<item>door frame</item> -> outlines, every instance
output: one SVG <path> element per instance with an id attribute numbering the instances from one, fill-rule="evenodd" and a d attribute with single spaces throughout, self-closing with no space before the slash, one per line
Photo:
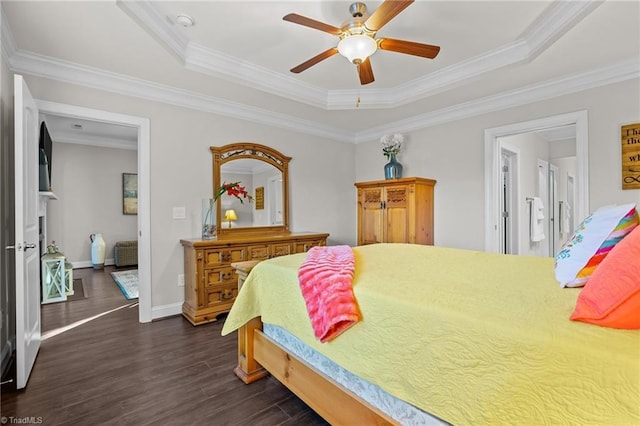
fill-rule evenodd
<path id="1" fill-rule="evenodd" d="M 578 221 L 583 220 L 589 211 L 588 130 L 588 114 L 587 109 L 518 123 L 493 128 L 485 129 L 485 138 L 484 142 L 485 162 L 485 251 L 498 253 L 500 249 L 499 239 L 500 201 L 499 193 L 501 149 L 499 137 L 531 132 L 549 128 L 575 124 L 576 130 L 576 155 L 577 159 L 576 182 L 576 196 L 580 202 L 576 202 L 576 216 Z"/>
<path id="2" fill-rule="evenodd" d="M 134 116 L 83 107 L 36 99 L 36 103 L 41 113 L 95 121 L 112 124 L 134 127 L 138 129 L 137 143 L 138 193 L 138 264 L 139 286 L 139 322 L 143 323 L 152 321 L 150 238 L 150 123 L 148 118 Z"/>
<path id="3" fill-rule="evenodd" d="M 509 201 L 508 205 L 509 217 L 509 226 L 507 231 L 508 247 L 502 247 L 505 239 L 504 232 L 504 220 L 501 216 L 501 224 L 498 229 L 499 235 L 499 243 L 498 252 L 504 252 L 503 248 L 510 254 L 521 254 L 521 249 L 520 245 L 521 235 L 520 210 L 518 201 L 520 197 L 520 153 L 519 149 L 502 141 L 500 149 L 500 156 L 506 155 L 509 159 L 510 168 L 509 173 Z M 504 203 L 504 190 L 499 191 L 499 195 L 501 208 Z"/>

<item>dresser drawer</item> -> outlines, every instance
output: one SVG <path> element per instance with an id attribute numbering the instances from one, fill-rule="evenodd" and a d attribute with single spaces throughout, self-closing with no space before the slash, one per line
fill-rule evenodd
<path id="1" fill-rule="evenodd" d="M 252 245 L 247 247 L 247 260 L 264 260 L 269 258 L 270 256 L 269 244 L 262 245 Z"/>
<path id="2" fill-rule="evenodd" d="M 227 265 L 232 262 L 245 261 L 245 249 L 242 247 L 234 247 L 228 248 L 217 248 L 204 250 L 204 267 L 213 267 L 223 265 Z"/>
<path id="3" fill-rule="evenodd" d="M 280 243 L 278 244 L 272 244 L 271 247 L 271 256 L 274 257 L 282 256 L 291 254 L 293 253 L 292 251 L 291 244 L 287 243 Z"/>
<path id="4" fill-rule="evenodd" d="M 227 267 L 213 268 L 204 270 L 204 284 L 206 288 L 219 285 L 232 285 L 237 287 L 237 277 L 235 269 L 229 266 Z"/>
<path id="5" fill-rule="evenodd" d="M 324 245 L 328 234 L 322 234 L 278 232 L 269 230 L 262 232 L 238 232 L 234 238 L 227 236 L 220 237 L 216 240 L 181 240 L 184 250 L 184 302 L 182 306 L 182 314 L 193 326 L 216 321 L 219 315 L 230 311 L 238 291 L 238 282 L 240 278 L 231 264 L 253 261 L 257 262 L 272 258 L 306 251 L 317 245 Z"/>
<path id="6" fill-rule="evenodd" d="M 306 252 L 310 249 L 315 246 L 324 246 L 325 244 L 325 240 L 311 240 L 307 241 L 301 241 L 295 242 L 294 254 L 295 253 L 301 253 Z"/>
<path id="7" fill-rule="evenodd" d="M 206 294 L 206 307 L 208 308 L 221 307 L 226 305 L 230 308 L 237 295 L 237 286 L 232 287 L 218 286 L 214 286 L 205 290 Z"/>

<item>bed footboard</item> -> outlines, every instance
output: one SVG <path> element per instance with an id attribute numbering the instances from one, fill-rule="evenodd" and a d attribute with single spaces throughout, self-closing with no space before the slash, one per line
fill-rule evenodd
<path id="1" fill-rule="evenodd" d="M 309 366 L 304 362 L 274 342 L 260 330 L 255 330 L 253 347 L 255 359 L 270 372 L 272 376 L 278 380 L 332 425 L 397 425 L 398 423 L 359 397 Z"/>
<path id="2" fill-rule="evenodd" d="M 238 330 L 237 334 L 238 338 L 238 364 L 233 371 L 244 383 L 249 384 L 264 377 L 269 374 L 264 368 L 257 363 L 253 355 L 254 351 L 254 335 L 256 330 L 262 330 L 262 323 L 260 318 L 254 318 Z M 235 268 L 238 279 L 238 292 L 251 271 L 260 261 L 246 261 L 244 262 L 237 262 L 231 263 L 231 267 Z"/>
<path id="3" fill-rule="evenodd" d="M 262 322 L 260 318 L 254 318 L 238 330 L 238 364 L 233 371 L 244 383 L 249 384 L 270 374 L 288 388 L 329 423 L 336 425 L 350 425 L 354 424 L 373 425 L 397 425 L 397 422 L 329 378 L 318 372 L 274 342 L 262 332 Z M 237 271 L 240 287 L 256 262 L 240 262 L 232 264 Z"/>
<path id="4" fill-rule="evenodd" d="M 233 371 L 244 383 L 248 384 L 258 380 L 268 375 L 267 370 L 259 364 L 254 357 L 254 339 L 256 332 L 262 331 L 262 323 L 260 318 L 254 318 L 238 330 L 238 364 Z"/>

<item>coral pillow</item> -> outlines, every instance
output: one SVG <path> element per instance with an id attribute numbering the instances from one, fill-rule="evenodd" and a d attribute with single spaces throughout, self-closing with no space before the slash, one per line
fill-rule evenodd
<path id="1" fill-rule="evenodd" d="M 579 295 L 571 320 L 590 323 L 608 327 L 624 329 L 640 329 L 640 227 L 636 227 L 631 233 L 612 249 L 610 253 L 595 271 Z"/>
<path id="2" fill-rule="evenodd" d="M 555 258 L 555 272 L 556 278 L 560 283 L 561 287 L 583 287 L 598 266 L 613 248 L 617 244 L 637 226 L 639 222 L 638 214 L 634 204 L 626 204 L 619 206 L 610 206 L 599 209 L 583 221 L 574 234 L 562 247 Z"/>

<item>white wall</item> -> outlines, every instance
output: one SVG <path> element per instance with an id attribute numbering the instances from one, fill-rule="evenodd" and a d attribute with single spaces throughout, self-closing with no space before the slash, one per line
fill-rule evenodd
<path id="1" fill-rule="evenodd" d="M 436 179 L 435 196 L 435 245 L 484 250 L 484 129 L 580 110 L 588 110 L 589 130 L 590 210 L 611 203 L 639 202 L 640 190 L 622 190 L 620 174 L 620 125 L 637 122 L 640 115 L 638 96 L 640 92 L 640 79 L 635 79 L 531 104 L 418 130 L 408 134 L 408 142 L 398 158 L 405 168 L 404 176 L 419 176 Z M 385 162 L 378 140 L 356 145 L 356 180 L 361 181 L 383 178 L 383 166 Z"/>
<path id="2" fill-rule="evenodd" d="M 200 236 L 201 200 L 212 195 L 212 157 L 209 146 L 219 146 L 240 141 L 251 141 L 270 146 L 293 158 L 289 165 L 290 215 L 290 227 L 292 231 L 329 232 L 329 244 L 356 244 L 355 220 L 356 197 L 353 185 L 354 181 L 355 145 L 339 142 L 192 110 L 77 86 L 32 76 L 25 76 L 34 98 L 148 118 L 150 122 L 151 240 L 151 265 L 152 307 L 183 303 L 183 288 L 178 286 L 178 276 L 183 270 L 183 249 L 178 240 Z M 172 219 L 172 207 L 186 207 L 186 219 Z M 344 215 L 345 210 L 355 212 L 352 216 Z"/>
<path id="3" fill-rule="evenodd" d="M 123 215 L 122 192 L 122 173 L 137 173 L 137 151 L 57 142 L 53 141 L 51 164 L 52 175 L 51 182 L 52 190 L 60 199 L 48 202 L 47 210 L 48 240 L 55 241 L 63 254 L 77 267 L 91 267 L 91 249 L 90 234 L 102 233 L 106 243 L 106 257 L 108 265 L 113 261 L 115 242 L 123 240 L 137 240 L 137 215 Z"/>
<path id="4" fill-rule="evenodd" d="M 183 258 L 179 238 L 198 236 L 200 230 L 201 200 L 212 193 L 210 145 L 219 146 L 238 141 L 252 141 L 271 146 L 294 159 L 290 164 L 290 221 L 292 231 L 330 232 L 329 244 L 356 244 L 356 193 L 353 182 L 384 178 L 383 167 L 386 162 L 377 140 L 355 146 L 267 126 L 82 87 L 31 76 L 26 77 L 35 98 L 149 118 L 151 125 L 151 220 L 152 305 L 157 306 L 179 303 L 183 299 L 182 288 L 177 287 L 177 276 L 183 269 Z M 636 95 L 640 90 L 640 80 L 636 79 L 532 104 L 426 128 L 409 133 L 399 160 L 404 166 L 404 176 L 421 176 L 436 179 L 435 196 L 435 241 L 436 245 L 483 250 L 484 244 L 484 129 L 584 109 L 589 111 L 590 185 L 591 209 L 605 204 L 639 201 L 638 191 L 622 191 L 620 183 L 620 125 L 637 121 L 640 111 Z M 187 220 L 172 220 L 172 207 L 183 206 L 187 208 Z"/>

